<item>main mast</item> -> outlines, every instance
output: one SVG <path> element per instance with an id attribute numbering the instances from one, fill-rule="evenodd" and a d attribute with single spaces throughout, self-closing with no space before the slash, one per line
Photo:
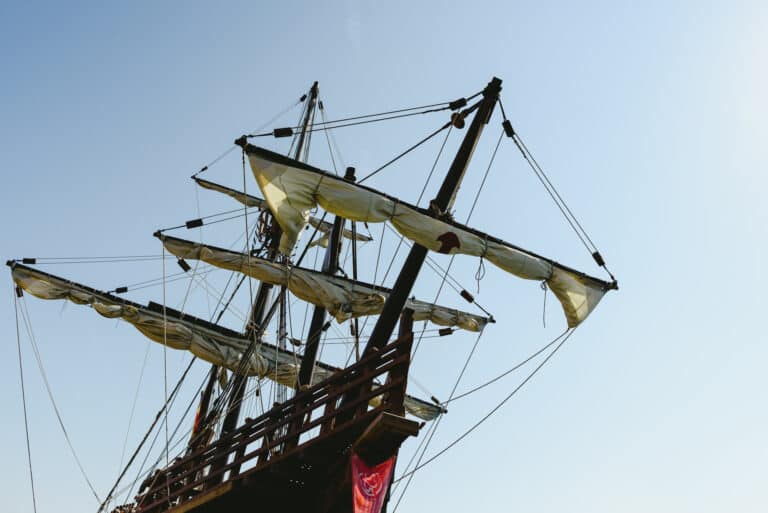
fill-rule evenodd
<path id="1" fill-rule="evenodd" d="M 494 77 L 483 91 L 483 98 L 477 107 L 477 112 L 435 199 L 430 202 L 430 209 L 437 217 L 447 215 L 452 205 L 476 145 L 484 127 L 489 121 L 501 90 L 501 80 Z M 388 298 L 363 352 L 363 357 L 378 348 L 382 347 L 388 342 L 428 252 L 427 248 L 414 243 Z M 461 114 L 466 115 L 471 107 Z"/>

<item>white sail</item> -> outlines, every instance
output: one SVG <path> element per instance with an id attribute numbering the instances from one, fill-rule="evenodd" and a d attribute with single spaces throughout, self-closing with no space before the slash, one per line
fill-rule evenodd
<path id="1" fill-rule="evenodd" d="M 12 278 L 22 289 L 39 298 L 46 299 L 65 299 L 78 304 L 91 306 L 97 313 L 108 318 L 119 318 L 129 323 L 154 342 L 176 349 L 189 351 L 204 360 L 235 372 L 240 371 L 241 358 L 251 342 L 239 333 L 169 309 L 164 314 L 160 305 L 154 309 L 15 263 L 12 267 Z M 242 372 L 247 375 L 267 378 L 289 387 L 295 387 L 300 361 L 294 354 L 270 344 L 259 342 Z M 406 395 L 405 404 L 406 411 L 424 420 L 432 420 L 440 414 L 440 408 L 434 404 Z M 339 369 L 319 361 L 315 366 L 312 380 L 313 384 L 328 378 Z"/>
<path id="2" fill-rule="evenodd" d="M 264 209 L 268 208 L 267 203 L 262 199 L 231 188 L 226 186 L 195 177 L 194 179 L 201 187 L 228 195 L 247 207 L 254 207 Z M 332 228 L 332 223 L 310 216 L 307 222 L 324 235 L 314 241 L 313 245 L 327 247 L 329 234 Z M 350 240 L 354 239 L 363 242 L 368 242 L 373 240 L 370 236 L 359 233 L 354 233 L 348 229 L 342 229 L 342 237 Z"/>
<path id="3" fill-rule="evenodd" d="M 565 313 L 569 327 L 574 327 L 584 320 L 598 303 L 611 284 L 567 268 L 553 261 L 524 250 L 448 219 L 440 219 L 425 210 L 406 203 L 370 188 L 353 183 L 302 163 L 248 144 L 246 150 L 254 176 L 270 209 L 283 230 L 279 251 L 291 255 L 300 232 L 308 222 L 310 211 L 318 206 L 332 213 L 354 221 L 371 222 L 390 222 L 405 237 L 433 251 L 450 254 L 465 254 L 485 258 L 503 270 L 524 279 L 545 281 L 561 303 Z"/>
<path id="4" fill-rule="evenodd" d="M 164 235 L 158 234 L 166 249 L 179 258 L 201 260 L 214 266 L 243 273 L 262 281 L 275 285 L 286 286 L 294 295 L 303 300 L 324 307 L 339 323 L 354 317 L 380 314 L 388 294 L 389 290 L 338 276 L 331 276 L 315 271 L 298 267 L 291 267 L 245 254 Z M 484 328 L 489 319 L 484 317 L 410 298 L 405 307 L 414 310 L 414 320 L 428 320 L 435 324 L 446 326 L 455 326 L 470 331 L 478 332 Z"/>

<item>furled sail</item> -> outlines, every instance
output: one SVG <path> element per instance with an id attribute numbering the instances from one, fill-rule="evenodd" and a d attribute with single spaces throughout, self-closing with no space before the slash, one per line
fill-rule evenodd
<path id="1" fill-rule="evenodd" d="M 267 203 L 262 199 L 232 188 L 196 177 L 193 177 L 197 184 L 201 187 L 228 195 L 247 207 L 254 207 L 264 209 L 268 208 Z M 330 232 L 332 228 L 332 223 L 310 216 L 307 222 L 324 235 L 313 242 L 313 245 L 327 247 Z M 363 242 L 368 242 L 373 240 L 370 236 L 359 233 L 354 233 L 348 229 L 342 229 L 342 236 L 350 240 L 354 239 Z"/>
<path id="2" fill-rule="evenodd" d="M 607 291 L 615 285 L 568 268 L 560 264 L 458 223 L 444 216 L 439 217 L 426 210 L 404 202 L 368 187 L 356 184 L 300 162 L 249 144 L 245 147 L 253 173 L 265 199 L 283 231 L 280 247 L 282 253 L 291 255 L 299 233 L 307 223 L 310 210 L 319 206 L 332 213 L 354 221 L 375 222 L 389 221 L 403 236 L 433 251 L 450 254 L 466 254 L 485 258 L 503 270 L 524 279 L 545 281 L 562 305 L 569 327 L 574 327 L 585 319 Z"/>
<path id="3" fill-rule="evenodd" d="M 16 263 L 12 263 L 12 277 L 16 284 L 34 296 L 44 299 L 65 299 L 78 304 L 91 306 L 97 313 L 108 318 L 119 318 L 131 324 L 149 339 L 175 349 L 187 350 L 204 360 L 235 372 L 240 371 L 240 360 L 251 341 L 237 332 L 153 303 L 146 306 Z M 300 360 L 292 353 L 262 341 L 257 346 L 244 369 L 245 374 L 267 378 L 290 387 L 295 387 Z M 406 395 L 405 407 L 408 412 L 424 420 L 432 420 L 440 414 L 441 410 L 437 405 Z M 318 361 L 313 374 L 313 383 L 321 382 L 340 369 Z"/>
<path id="4" fill-rule="evenodd" d="M 330 276 L 314 270 L 288 266 L 245 254 L 181 239 L 161 234 L 157 234 L 169 252 L 180 258 L 201 260 L 214 266 L 243 273 L 262 281 L 275 285 L 286 286 L 293 294 L 301 299 L 324 308 L 340 322 L 354 317 L 379 314 L 390 290 L 339 276 Z M 414 320 L 428 320 L 438 325 L 459 327 L 471 331 L 481 331 L 489 320 L 488 318 L 441 306 L 409 298 L 405 307 L 414 310 Z"/>

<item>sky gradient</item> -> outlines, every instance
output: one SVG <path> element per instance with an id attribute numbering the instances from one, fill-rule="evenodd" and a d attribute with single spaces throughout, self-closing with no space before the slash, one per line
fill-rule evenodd
<path id="1" fill-rule="evenodd" d="M 763 512 L 768 502 L 767 338 L 764 332 L 768 209 L 765 201 L 768 128 L 768 7 L 762 2 L 285 2 L 278 7 L 240 1 L 214 6 L 207 2 L 52 3 L 34 2 L 0 4 L 0 153 L 3 163 L 1 254 L 5 257 L 158 254 L 161 248 L 151 232 L 205 214 L 236 208 L 230 201 L 195 189 L 188 177 L 228 148 L 236 136 L 255 129 L 292 104 L 317 79 L 330 118 L 450 100 L 478 92 L 493 75 L 504 79 L 502 97 L 508 116 L 600 248 L 620 284 L 533 381 L 468 438 L 417 474 L 397 511 L 648 512 Z M 74 445 L 99 494 L 104 495 L 118 473 L 126 425 L 145 353 L 149 355 L 128 446 L 136 443 L 163 400 L 163 351 L 131 329 L 76 306 L 26 297 L 47 374 Z M 471 224 L 504 239 L 602 277 L 509 141 L 504 140 Z M 477 297 L 500 321 L 489 328 L 458 390 L 464 390 L 504 371 L 563 330 L 563 320 L 550 295 L 544 327 L 539 284 L 519 281 L 489 267 Z M 98 509 L 65 445 L 26 339 L 22 336 L 38 511 L 80 512 Z M 12 287 L 9 279 L 0 319 L 4 342 L 0 347 L 4 461 L 0 489 L 8 512 L 32 511 L 19 383 Z M 445 121 L 441 116 L 335 133 L 344 164 L 371 171 Z M 414 362 L 414 377 L 433 394 L 445 399 L 475 339 L 456 336 L 428 342 Z M 451 407 L 427 454 L 446 446 L 508 394 L 526 374 L 520 372 Z M 440 146 L 437 140 L 371 181 L 373 186 L 414 202 Z M 162 275 L 161 263 L 104 266 L 61 265 L 42 268 L 104 289 Z M 477 151 L 457 205 L 456 218 L 464 221 L 500 130 L 498 111 Z M 240 156 L 233 152 L 204 176 L 238 188 L 243 185 Z M 455 273 L 474 292 L 477 261 L 457 258 Z M 239 226 L 203 232 L 207 242 L 234 241 Z M 425 299 L 434 294 L 437 278 L 425 271 L 415 291 Z M 329 167 L 324 139 L 314 139 L 311 161 Z M 169 375 L 177 376 L 188 355 L 168 352 Z M 128 297 L 161 300 L 160 288 Z M 206 317 L 210 307 L 204 299 L 189 308 Z M 462 308 L 467 304 L 446 293 L 441 301 Z M 185 290 L 175 286 L 168 295 L 177 305 Z M 277 123 L 292 124 L 299 114 L 295 108 Z M 195 367 L 196 381 L 207 369 Z"/>

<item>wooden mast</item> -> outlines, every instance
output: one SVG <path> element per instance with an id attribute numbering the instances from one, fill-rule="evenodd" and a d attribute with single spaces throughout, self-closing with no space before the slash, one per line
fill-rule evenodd
<path id="1" fill-rule="evenodd" d="M 231 431 L 236 426 L 239 415 L 247 377 L 243 375 L 234 374 L 233 393 L 228 406 L 228 410 L 222 428 L 221 436 Z M 251 316 L 246 331 L 247 338 L 252 338 L 262 324 L 273 285 L 261 281 L 256 298 L 252 307 Z M 318 94 L 318 82 L 315 81 L 310 90 L 306 111 L 294 156 L 297 161 L 301 158 L 301 154 L 305 146 L 308 130 L 316 103 Z M 278 223 L 272 218 L 269 229 L 271 238 L 268 250 L 268 259 L 273 261 L 277 259 L 279 242 L 282 231 Z"/>
<path id="2" fill-rule="evenodd" d="M 309 329 L 304 353 L 302 359 L 297 381 L 297 390 L 301 390 L 302 386 L 310 385 L 313 370 L 319 348 L 319 344 L 326 318 L 326 309 L 321 306 L 315 306 Z M 322 269 L 323 274 L 335 275 L 339 265 L 339 256 L 341 248 L 341 237 L 344 226 L 345 219 L 340 216 L 336 216 L 329 237 L 329 241 Z M 348 167 L 344 179 L 355 182 L 355 171 L 354 167 Z"/>

